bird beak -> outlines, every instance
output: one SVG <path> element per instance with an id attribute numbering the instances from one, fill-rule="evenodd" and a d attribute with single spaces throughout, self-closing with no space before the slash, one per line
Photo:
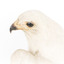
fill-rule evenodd
<path id="1" fill-rule="evenodd" d="M 17 30 L 16 25 L 15 27 L 13 23 L 10 28 L 10 32 L 11 34 L 12 30 Z"/>
<path id="2" fill-rule="evenodd" d="M 10 34 L 12 31 L 13 30 L 18 30 L 22 29 L 20 23 L 19 25 L 19 21 L 17 20 L 11 25 L 10 30 Z"/>

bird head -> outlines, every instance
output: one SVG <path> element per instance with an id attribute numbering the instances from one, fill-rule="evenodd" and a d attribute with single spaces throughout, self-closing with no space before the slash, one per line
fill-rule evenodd
<path id="1" fill-rule="evenodd" d="M 12 30 L 23 30 L 24 32 L 27 33 L 28 35 L 35 34 L 37 35 L 40 30 L 41 29 L 42 32 L 42 29 L 41 28 L 42 28 L 42 25 L 44 25 L 44 23 L 42 22 L 42 18 L 43 18 L 43 21 L 46 18 L 42 17 L 42 13 L 40 11 L 28 11 L 23 13 L 23 14 L 22 14 L 18 17 L 18 19 L 11 25 L 11 27 L 10 27 L 10 32 L 12 32 Z M 43 23 L 43 24 L 42 23 Z"/>

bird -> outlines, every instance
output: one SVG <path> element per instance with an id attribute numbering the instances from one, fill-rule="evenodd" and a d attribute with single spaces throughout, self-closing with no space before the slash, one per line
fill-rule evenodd
<path id="1" fill-rule="evenodd" d="M 28 47 L 29 49 L 28 51 L 23 49 L 19 49 L 14 52 L 11 57 L 11 64 L 64 64 L 64 29 L 56 22 L 50 18 L 40 11 L 36 10 L 30 10 L 25 12 L 24 12 L 20 15 L 19 16 L 16 21 L 12 24 L 10 28 L 10 32 L 12 32 L 14 30 L 23 30 L 27 39 L 28 43 Z"/>

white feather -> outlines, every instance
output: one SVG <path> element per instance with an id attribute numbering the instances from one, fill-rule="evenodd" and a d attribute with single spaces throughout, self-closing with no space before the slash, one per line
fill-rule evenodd
<path id="1" fill-rule="evenodd" d="M 14 53 L 12 58 L 13 60 L 12 64 L 64 64 L 64 30 L 58 25 L 60 24 L 58 24 L 54 21 L 49 18 L 39 11 L 26 11 L 28 12 L 24 12 L 24 13 L 20 15 L 18 19 L 19 19 L 19 23 L 21 24 L 25 22 L 31 22 L 31 21 L 36 25 L 31 29 L 26 31 L 24 30 L 26 36 L 28 41 L 29 48 L 29 52 L 27 51 L 22 51 L 24 50 L 18 51 L 17 51 Z M 24 25 L 24 26 L 26 29 L 28 28 Z"/>

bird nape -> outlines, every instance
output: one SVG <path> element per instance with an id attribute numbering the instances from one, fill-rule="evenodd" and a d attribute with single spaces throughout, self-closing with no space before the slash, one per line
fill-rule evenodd
<path id="1" fill-rule="evenodd" d="M 13 30 L 23 30 L 25 34 L 28 41 L 29 49 L 28 51 L 21 49 L 14 52 L 11 58 L 11 64 L 59 64 L 57 63 L 62 64 L 64 64 L 64 31 L 60 26 L 60 25 L 56 23 L 56 22 L 52 20 L 41 12 L 40 11 L 32 10 L 30 11 L 28 11 L 21 14 L 18 18 L 12 25 L 10 28 L 10 32 Z"/>

